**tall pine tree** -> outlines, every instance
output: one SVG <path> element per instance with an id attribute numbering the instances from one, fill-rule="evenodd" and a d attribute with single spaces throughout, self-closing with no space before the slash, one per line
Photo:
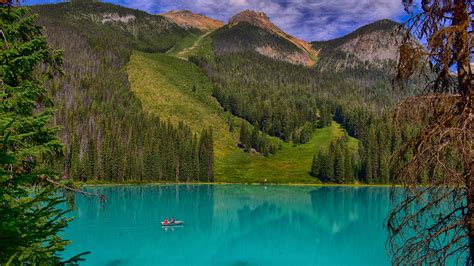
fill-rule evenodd
<path id="1" fill-rule="evenodd" d="M 62 186 L 60 177 L 50 171 L 47 165 L 62 152 L 62 146 L 57 137 L 58 127 L 49 126 L 53 111 L 47 88 L 43 86 L 44 82 L 56 74 L 62 62 L 61 52 L 51 50 L 41 32 L 41 28 L 35 25 L 33 16 L 29 16 L 26 9 L 0 5 L 0 95 L 1 99 L 0 104 L 0 264 L 24 265 L 54 265 L 60 262 L 60 254 L 69 242 L 59 235 L 71 220 L 63 215 L 68 211 L 59 210 L 56 205 L 64 201 L 57 194 L 57 188 Z"/>

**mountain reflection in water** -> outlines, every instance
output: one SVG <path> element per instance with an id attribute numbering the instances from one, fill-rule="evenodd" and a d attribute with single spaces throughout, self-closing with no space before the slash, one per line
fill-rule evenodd
<path id="1" fill-rule="evenodd" d="M 86 250 L 92 251 L 84 264 L 117 265 L 170 264 L 205 265 L 213 264 L 228 265 L 322 264 L 364 264 L 389 265 L 390 261 L 385 249 L 386 233 L 383 223 L 390 209 L 389 188 L 365 187 L 257 186 L 235 185 L 152 185 L 148 186 L 122 186 L 96 187 L 87 189 L 105 194 L 109 200 L 100 205 L 96 201 L 79 197 L 73 214 L 77 217 L 66 232 L 67 237 L 73 241 L 65 255 L 73 255 Z M 159 221 L 172 217 L 184 221 L 184 225 L 178 228 L 163 229 Z"/>

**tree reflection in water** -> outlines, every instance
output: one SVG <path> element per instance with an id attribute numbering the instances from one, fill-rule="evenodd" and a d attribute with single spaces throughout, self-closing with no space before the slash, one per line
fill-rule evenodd
<path id="1" fill-rule="evenodd" d="M 77 199 L 76 219 L 67 231 L 67 236 L 75 242 L 67 254 L 88 250 L 93 251 L 86 263 L 103 265 L 116 261 L 126 264 L 191 264 L 195 265 L 250 264 L 263 265 L 286 264 L 366 264 L 389 265 L 390 261 L 385 252 L 386 232 L 382 225 L 389 210 L 389 189 L 383 188 L 265 186 L 223 185 L 160 185 L 156 186 L 121 186 L 89 188 L 108 196 L 108 201 L 102 206 L 82 198 Z M 185 221 L 183 227 L 164 230 L 159 222 L 167 217 Z"/>

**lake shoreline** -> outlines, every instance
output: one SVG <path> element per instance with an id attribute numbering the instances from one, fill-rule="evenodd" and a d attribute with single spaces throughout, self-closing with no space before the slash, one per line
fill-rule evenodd
<path id="1" fill-rule="evenodd" d="M 244 185 L 255 186 L 259 185 L 270 186 L 302 186 L 325 187 L 401 187 L 401 185 L 387 184 L 375 184 L 353 183 L 342 184 L 330 183 L 261 183 L 229 182 L 123 182 L 119 183 L 101 182 L 86 182 L 81 184 L 82 186 L 87 187 L 113 186 L 131 186 L 135 185 L 139 186 L 150 185 Z"/>
<path id="2" fill-rule="evenodd" d="M 393 206 L 390 196 L 392 189 L 380 187 L 363 187 L 313 186 L 299 186 L 247 185 L 211 185 L 207 182 L 193 182 L 177 185 L 173 182 L 155 182 L 150 185 L 136 186 L 112 186 L 90 187 L 85 190 L 92 194 L 103 194 L 108 199 L 103 203 L 96 203 L 87 197 L 77 196 L 71 214 L 75 219 L 65 233 L 77 245 L 70 245 L 64 256 L 71 257 L 87 248 L 92 251 L 84 265 L 138 264 L 151 265 L 194 265 L 198 266 L 246 264 L 253 265 L 291 265 L 297 263 L 303 265 L 390 265 L 391 260 L 385 249 L 387 235 L 386 218 Z M 162 226 L 161 221 L 173 218 L 184 223 L 180 226 Z"/>

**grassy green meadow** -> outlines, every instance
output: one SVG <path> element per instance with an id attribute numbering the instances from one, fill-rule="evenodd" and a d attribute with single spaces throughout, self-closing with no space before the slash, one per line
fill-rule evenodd
<path id="1" fill-rule="evenodd" d="M 212 52 L 212 39 L 210 36 L 212 33 L 212 31 L 199 36 L 194 35 L 184 38 L 183 41 L 168 51 L 166 54 L 186 60 L 191 56 L 200 56 L 205 58 L 209 62 L 213 62 L 214 58 Z"/>
<path id="2" fill-rule="evenodd" d="M 342 136 L 344 132 L 340 125 L 334 123 L 328 127 L 316 130 L 308 144 L 296 145 L 280 141 L 282 148 L 277 154 L 265 157 L 257 153 L 245 153 L 237 147 L 238 139 L 238 130 L 230 133 L 228 121 L 233 121 L 234 127 L 238 129 L 242 119 L 233 116 L 229 113 L 224 111 L 212 94 L 212 85 L 205 74 L 194 64 L 171 55 L 183 57 L 193 54 L 194 49 L 181 48 L 182 50 L 172 51 L 169 55 L 163 54 L 151 54 L 140 52 L 134 52 L 127 69 L 132 90 L 141 101 L 144 110 L 151 114 L 159 115 L 163 119 L 168 120 L 175 124 L 182 122 L 190 127 L 194 132 L 198 133 L 205 128 L 212 127 L 214 132 L 215 152 L 215 182 L 260 183 L 264 182 L 273 183 L 319 183 L 319 181 L 309 175 L 312 159 L 318 149 L 327 149 L 331 142 Z M 209 44 L 209 37 L 205 36 L 195 40 L 194 44 L 187 43 L 197 49 L 205 49 Z M 357 140 L 351 138 L 351 147 L 357 150 Z"/>

